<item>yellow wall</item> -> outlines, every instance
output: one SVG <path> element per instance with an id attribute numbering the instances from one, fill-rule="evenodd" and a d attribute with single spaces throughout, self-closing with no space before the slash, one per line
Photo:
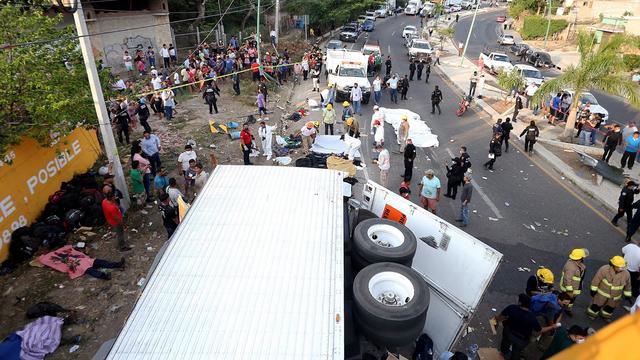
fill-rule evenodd
<path id="1" fill-rule="evenodd" d="M 41 147 L 35 140 L 25 138 L 20 144 L 9 150 L 3 161 L 0 162 L 0 261 L 6 260 L 11 234 L 15 229 L 33 222 L 44 208 L 50 195 L 59 189 L 62 182 L 70 180 L 76 174 L 84 172 L 92 166 L 101 152 L 95 131 L 78 128 L 57 144 L 51 147 Z"/>

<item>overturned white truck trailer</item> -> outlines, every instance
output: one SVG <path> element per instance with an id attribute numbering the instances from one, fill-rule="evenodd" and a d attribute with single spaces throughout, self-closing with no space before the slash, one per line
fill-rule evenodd
<path id="1" fill-rule="evenodd" d="M 349 356 L 344 350 L 355 321 L 345 311 L 345 303 L 351 302 L 349 269 L 345 269 L 345 248 L 349 248 L 355 210 L 343 196 L 343 173 L 326 169 L 244 166 L 218 166 L 155 265 L 137 302 L 117 338 L 94 358 L 128 359 L 343 359 Z M 436 353 L 450 349 L 465 328 L 498 267 L 502 255 L 473 237 L 376 184 L 371 182 L 364 185 L 364 199 L 351 201 L 379 216 L 401 223 L 418 239 L 411 269 L 400 265 L 412 273 L 429 294 L 426 320 L 419 330 L 433 338 Z M 368 291 L 394 290 L 394 279 L 381 276 L 374 287 L 370 281 Z M 400 301 L 411 303 L 419 294 L 409 289 L 409 294 Z M 394 236 L 394 231 L 369 230 L 381 236 Z M 387 245 L 394 246 L 395 239 L 387 241 Z M 365 285 L 362 295 L 369 296 Z"/>

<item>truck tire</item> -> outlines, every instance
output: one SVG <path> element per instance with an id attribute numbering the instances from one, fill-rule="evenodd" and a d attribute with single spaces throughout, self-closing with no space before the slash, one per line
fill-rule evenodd
<path id="1" fill-rule="evenodd" d="M 387 219 L 369 219 L 363 221 L 356 225 L 353 236 L 353 252 L 360 256 L 368 264 L 372 264 L 382 262 L 391 262 L 405 265 L 410 267 L 417 247 L 417 241 L 413 233 L 403 225 Z"/>
<path id="2" fill-rule="evenodd" d="M 364 336 L 372 343 L 381 347 L 391 348 L 408 345 L 414 343 L 419 336 L 423 333 L 424 323 L 417 322 L 411 327 L 397 331 L 389 331 L 388 329 L 372 327 L 365 322 L 362 321 L 355 310 L 353 313 L 353 318 L 359 332 Z"/>
<path id="3" fill-rule="evenodd" d="M 415 336 L 412 331 L 409 337 L 417 338 L 420 334 L 425 322 L 430 299 L 427 285 L 424 279 L 414 270 L 403 265 L 385 262 L 369 265 L 357 274 L 353 283 L 353 289 L 355 308 L 359 327 L 364 331 L 371 329 L 377 332 L 383 329 L 388 333 L 403 332 L 412 329 L 416 331 Z"/>

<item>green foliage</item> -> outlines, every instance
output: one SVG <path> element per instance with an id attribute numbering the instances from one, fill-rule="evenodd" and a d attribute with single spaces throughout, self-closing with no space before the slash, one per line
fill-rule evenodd
<path id="1" fill-rule="evenodd" d="M 541 38 L 545 36 L 548 23 L 548 20 L 540 16 L 529 16 L 524 19 L 524 23 L 522 28 L 520 32 L 523 39 L 526 40 Z M 550 36 L 560 32 L 565 29 L 568 25 L 567 21 L 563 19 L 552 19 L 550 23 L 549 32 Z"/>
<path id="2" fill-rule="evenodd" d="M 0 10 L 0 44 L 9 44 L 13 45 L 52 39 L 58 39 L 53 42 L 46 42 L 23 46 L 8 46 L 0 50 L 0 92 L 0 154 L 6 153 L 8 146 L 18 144 L 22 136 L 30 136 L 43 143 L 47 143 L 55 132 L 64 136 L 80 124 L 96 124 L 97 120 L 87 77 L 77 39 L 73 38 L 73 28 L 61 26 L 62 15 L 54 16 L 45 15 L 40 7 L 27 7 L 23 5 L 5 5 Z M 65 58 L 72 67 L 70 71 L 64 64 Z"/>
<path id="3" fill-rule="evenodd" d="M 595 51 L 593 47 L 593 39 L 591 34 L 580 32 L 578 36 L 578 50 L 580 54 L 580 61 L 578 65 L 569 65 L 560 76 L 546 81 L 535 94 L 534 101 L 538 101 L 562 90 L 573 89 L 575 93 L 569 117 L 565 129 L 565 136 L 570 136 L 574 128 L 577 100 L 581 94 L 592 89 L 598 90 L 622 97 L 635 107 L 640 107 L 640 97 L 638 85 L 632 81 L 626 72 L 625 65 L 623 58 L 620 54 L 620 48 L 629 41 L 624 35 L 615 35 L 606 42 L 601 44 Z"/>
<path id="4" fill-rule="evenodd" d="M 538 0 L 514 0 L 509 6 L 508 11 L 508 15 L 513 18 L 517 19 L 526 12 L 536 12 L 538 7 Z"/>
<path id="5" fill-rule="evenodd" d="M 506 95 L 507 97 L 514 89 L 517 90 L 523 88 L 525 84 L 525 80 L 521 74 L 519 73 L 517 69 L 513 69 L 510 71 L 499 71 L 497 75 L 498 84 L 502 89 L 506 90 Z M 505 100 L 506 101 L 506 96 Z"/>
<path id="6" fill-rule="evenodd" d="M 455 33 L 455 32 L 454 28 L 448 27 L 444 28 L 442 28 L 438 29 L 438 34 L 440 38 L 440 46 L 441 50 L 443 49 L 443 45 L 445 40 L 450 39 L 452 38 Z"/>
<path id="7" fill-rule="evenodd" d="M 380 0 L 292 0 L 285 3 L 286 10 L 293 14 L 303 15 L 307 13 L 310 17 L 310 25 L 328 28 L 334 25 L 337 27 L 350 20 L 356 20 L 359 15 L 364 14 L 366 10 L 375 8 L 385 2 Z"/>
<path id="8" fill-rule="evenodd" d="M 630 54 L 624 54 L 623 56 L 623 60 L 625 67 L 627 71 L 632 71 L 640 69 L 640 55 Z"/>

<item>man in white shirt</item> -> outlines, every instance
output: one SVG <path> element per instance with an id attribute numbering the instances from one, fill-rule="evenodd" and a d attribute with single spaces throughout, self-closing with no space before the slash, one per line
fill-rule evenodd
<path id="1" fill-rule="evenodd" d="M 390 92 L 391 101 L 397 104 L 398 101 L 397 96 L 398 81 L 399 81 L 397 74 L 394 74 L 393 77 L 386 81 L 389 88 Z"/>
<path id="2" fill-rule="evenodd" d="M 185 151 L 180 154 L 177 160 L 180 166 L 179 169 L 179 174 L 184 175 L 189 168 L 189 161 L 192 160 L 196 160 L 197 162 L 197 156 L 191 145 L 186 145 L 184 148 Z"/>
<path id="3" fill-rule="evenodd" d="M 274 29 L 270 31 L 270 36 L 272 45 L 275 47 L 276 45 L 277 40 L 276 37 L 276 33 L 275 29 Z"/>
<path id="4" fill-rule="evenodd" d="M 640 274 L 640 245 L 633 243 L 625 245 L 622 249 L 622 253 L 624 254 L 624 259 L 630 276 L 632 291 L 632 297 L 637 298 L 640 294 L 640 290 L 639 288 L 640 282 L 639 278 Z"/>
<path id="5" fill-rule="evenodd" d="M 530 101 L 533 96 L 534 96 L 538 89 L 538 85 L 532 81 L 525 89 L 526 102 L 525 107 L 530 109 L 532 104 L 531 105 Z M 533 109 L 538 108 L 534 104 Z"/>
<path id="6" fill-rule="evenodd" d="M 163 64 L 165 68 L 169 68 L 170 64 L 170 56 L 169 51 L 167 48 L 166 44 L 163 44 L 162 49 L 160 49 L 160 55 L 162 56 L 163 60 Z"/>
<path id="7" fill-rule="evenodd" d="M 162 81 L 160 77 L 152 74 L 151 84 L 154 90 L 160 90 L 162 87 Z"/>
<path id="8" fill-rule="evenodd" d="M 373 161 L 378 165 L 380 172 L 380 184 L 386 188 L 388 184 L 388 178 L 390 167 L 390 156 L 389 151 L 385 149 L 381 144 L 376 145 L 376 150 L 379 152 L 377 160 Z"/>
<path id="9" fill-rule="evenodd" d="M 379 76 L 377 76 L 373 82 L 372 87 L 373 87 L 374 97 L 374 105 L 378 105 L 381 100 L 381 97 L 382 83 Z"/>
<path id="10" fill-rule="evenodd" d="M 361 148 L 361 140 L 360 140 L 345 133 L 341 138 L 345 143 L 347 145 L 347 149 L 345 151 L 347 154 L 349 160 L 353 160 L 355 157 L 356 152 Z"/>
<path id="11" fill-rule="evenodd" d="M 165 116 L 166 120 L 171 120 L 173 117 L 173 112 L 175 105 L 175 101 L 174 99 L 175 95 L 173 91 L 171 89 L 167 88 L 161 93 L 161 97 L 163 101 Z"/>
<path id="12" fill-rule="evenodd" d="M 362 116 L 361 108 L 362 94 L 362 90 L 358 85 L 356 82 L 351 90 L 350 97 L 354 107 L 354 112 L 361 116 Z"/>

